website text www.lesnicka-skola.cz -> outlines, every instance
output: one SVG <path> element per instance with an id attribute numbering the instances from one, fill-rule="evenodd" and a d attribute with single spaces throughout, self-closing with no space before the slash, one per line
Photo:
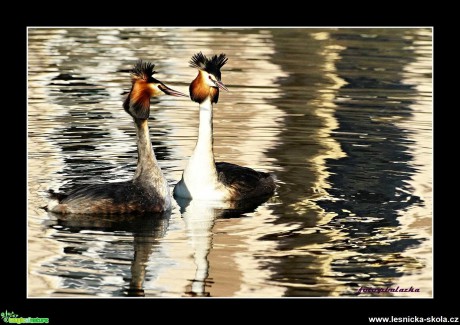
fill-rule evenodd
<path id="1" fill-rule="evenodd" d="M 417 316 L 403 316 L 405 317 L 397 316 L 389 316 L 387 317 L 368 317 L 369 323 L 459 323 L 459 317 L 432 316 L 425 317 Z"/>

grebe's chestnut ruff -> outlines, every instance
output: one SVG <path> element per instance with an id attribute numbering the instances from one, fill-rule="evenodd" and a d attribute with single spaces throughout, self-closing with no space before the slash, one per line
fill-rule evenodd
<path id="1" fill-rule="evenodd" d="M 213 104 L 218 102 L 219 94 L 219 89 L 228 90 L 221 80 L 221 67 L 229 60 L 224 54 L 216 55 L 208 58 L 200 52 L 194 55 L 190 62 L 190 66 L 198 69 L 198 75 L 191 83 L 189 89 L 191 99 L 199 104 L 199 113 L 200 119 L 197 143 L 180 180 L 174 188 L 174 196 L 190 199 L 230 201 L 254 198 L 273 194 L 276 187 L 273 177 L 267 173 L 256 171 L 252 169 L 225 162 L 215 162 L 213 150 Z"/>
<path id="2" fill-rule="evenodd" d="M 67 193 L 55 193 L 51 191 L 52 197 L 58 201 L 51 202 L 48 206 L 48 210 L 56 213 L 87 214 L 109 214 L 162 212 L 171 208 L 171 198 L 168 184 L 157 162 L 152 146 L 149 133 L 148 120 L 150 112 L 150 99 L 163 94 L 188 97 L 184 94 L 168 87 L 154 77 L 154 65 L 149 62 L 138 61 L 131 72 L 132 87 L 123 105 L 126 112 L 132 116 L 136 129 L 138 153 L 138 163 L 133 179 L 129 181 L 113 183 L 97 184 L 77 188 Z"/>

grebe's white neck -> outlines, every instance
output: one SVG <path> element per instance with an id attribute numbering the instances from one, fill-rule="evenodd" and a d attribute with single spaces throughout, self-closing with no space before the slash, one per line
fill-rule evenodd
<path id="1" fill-rule="evenodd" d="M 211 164 L 215 172 L 214 156 L 213 151 L 213 106 L 209 96 L 205 101 L 200 104 L 199 109 L 199 127 L 198 138 L 197 143 L 192 156 L 199 156 L 206 160 L 206 166 Z"/>
<path id="2" fill-rule="evenodd" d="M 205 101 L 201 102 L 199 106 L 199 126 L 198 139 L 195 148 L 183 173 L 182 179 L 175 188 L 175 194 L 181 197 L 188 198 L 194 198 L 212 200 L 221 200 L 225 198 L 227 194 L 223 186 L 218 180 L 218 176 L 215 163 L 213 151 L 213 106 L 209 95 Z"/>
<path id="3" fill-rule="evenodd" d="M 201 176 L 201 182 L 210 184 L 217 180 L 217 173 L 215 165 L 213 150 L 213 106 L 209 97 L 203 102 L 199 104 L 199 128 L 197 144 L 191 157 L 187 168 L 192 168 L 195 170 L 201 170 L 200 174 Z"/>

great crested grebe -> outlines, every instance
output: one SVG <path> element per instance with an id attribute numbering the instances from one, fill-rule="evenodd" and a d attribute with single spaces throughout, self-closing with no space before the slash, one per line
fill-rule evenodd
<path id="1" fill-rule="evenodd" d="M 121 182 L 89 185 L 75 189 L 65 194 L 50 192 L 53 198 L 59 201 L 50 203 L 47 210 L 57 213 L 94 214 L 111 214 L 161 212 L 171 208 L 171 199 L 168 184 L 157 162 L 152 146 L 149 133 L 148 120 L 150 112 L 150 98 L 164 94 L 188 97 L 187 95 L 169 88 L 160 81 L 153 77 L 154 71 L 154 64 L 146 62 L 138 61 L 131 72 L 132 87 L 123 105 L 126 112 L 132 116 L 136 129 L 138 153 L 138 161 L 133 180 Z"/>
<path id="2" fill-rule="evenodd" d="M 190 66 L 198 69 L 198 75 L 191 83 L 189 89 L 191 99 L 199 104 L 199 117 L 200 115 L 198 138 L 196 146 L 183 173 L 182 178 L 174 188 L 174 196 L 184 198 L 206 200 L 230 201 L 254 198 L 273 194 L 276 187 L 273 177 L 267 173 L 256 171 L 252 169 L 225 162 L 215 162 L 213 151 L 213 127 L 212 123 L 213 104 L 218 102 L 219 89 L 228 90 L 221 80 L 221 68 L 228 60 L 225 54 L 216 55 L 208 58 L 200 52 L 191 57 Z"/>

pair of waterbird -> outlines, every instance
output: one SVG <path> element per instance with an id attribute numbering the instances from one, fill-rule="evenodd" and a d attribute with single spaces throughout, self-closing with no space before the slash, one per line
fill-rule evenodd
<path id="1" fill-rule="evenodd" d="M 154 63 L 138 61 L 131 72 L 132 87 L 123 104 L 125 111 L 133 118 L 136 129 L 138 156 L 137 166 L 133 179 L 129 181 L 89 185 L 76 188 L 66 193 L 49 192 L 53 200 L 46 209 L 55 213 L 72 214 L 112 214 L 135 213 L 159 213 L 171 209 L 171 197 L 168 183 L 156 159 L 149 135 L 148 119 L 150 114 L 150 98 L 165 95 L 189 97 L 185 94 L 172 89 L 154 77 Z M 228 59 L 225 54 L 215 55 L 208 58 L 200 52 L 191 57 L 190 66 L 198 69 L 198 74 L 189 87 L 190 98 L 199 104 L 199 127 L 197 143 L 179 182 L 175 185 L 173 194 L 176 198 L 218 201 L 234 201 L 255 199 L 272 195 L 276 187 L 273 175 L 225 162 L 215 162 L 213 150 L 213 104 L 218 102 L 219 90 L 228 90 L 221 80 L 221 69 Z"/>

